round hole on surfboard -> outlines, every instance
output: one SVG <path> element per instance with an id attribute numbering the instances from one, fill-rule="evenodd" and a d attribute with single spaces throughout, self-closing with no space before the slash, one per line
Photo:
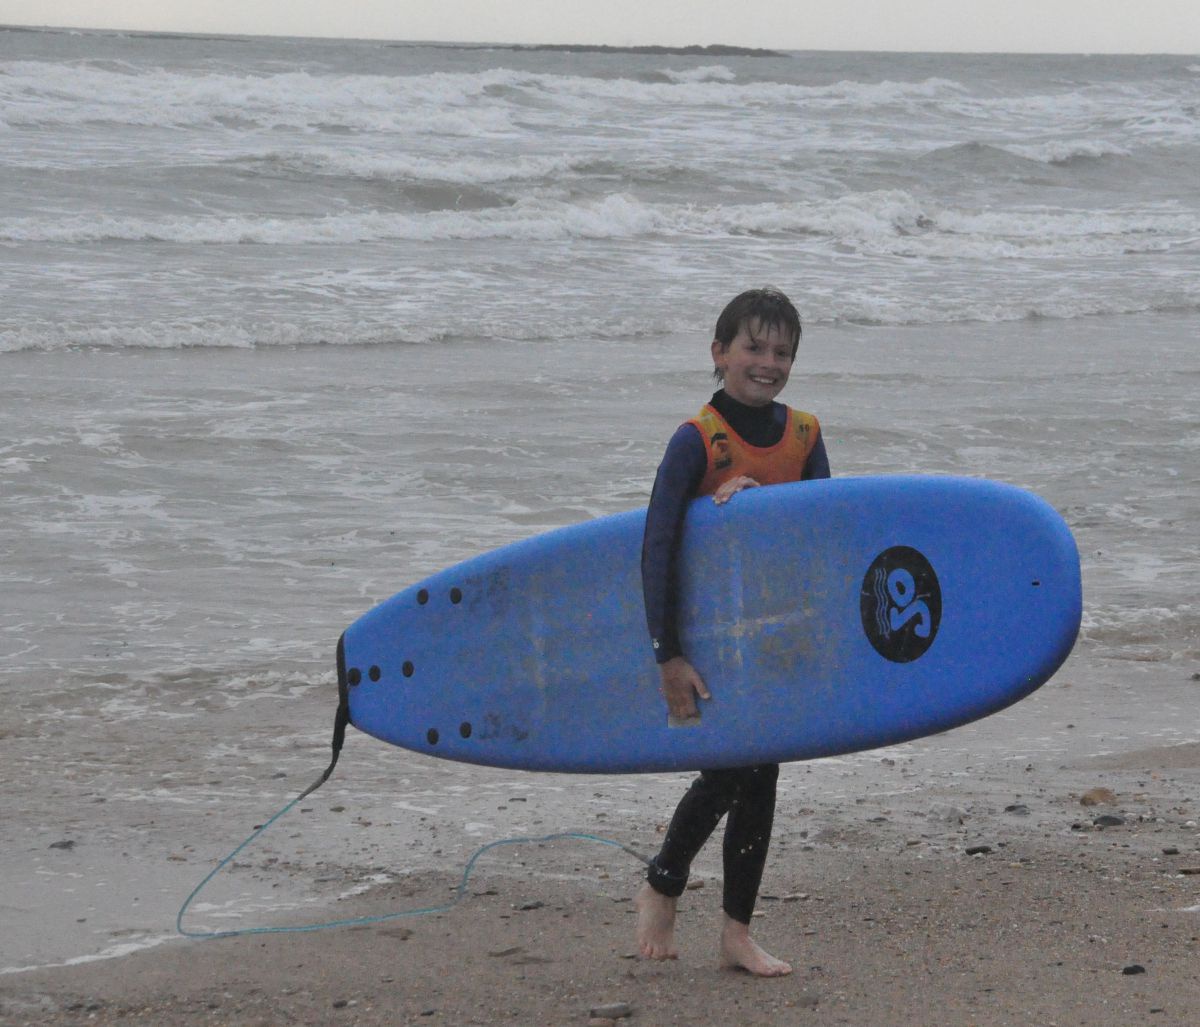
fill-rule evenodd
<path id="1" fill-rule="evenodd" d="M 377 666 L 373 666 L 369 668 L 368 675 L 372 682 L 376 682 L 380 680 L 381 674 L 381 669 Z"/>
<path id="2" fill-rule="evenodd" d="M 463 722 L 459 728 L 459 732 L 462 738 L 466 739 L 470 737 L 472 733 L 472 725 L 468 722 Z"/>
<path id="3" fill-rule="evenodd" d="M 437 745 L 439 738 L 439 734 L 437 729 L 430 728 L 427 733 L 427 740 L 430 745 Z"/>
<path id="4" fill-rule="evenodd" d="M 361 671 L 357 668 L 351 668 L 347 674 L 347 680 L 350 686 L 357 686 L 361 681 Z"/>
<path id="5" fill-rule="evenodd" d="M 461 602 L 462 598 L 462 592 L 459 588 L 455 587 L 450 590 L 450 599 L 453 604 L 457 604 Z"/>
<path id="6" fill-rule="evenodd" d="M 417 603 L 424 606 L 428 601 L 430 595 L 426 589 L 421 589 L 417 594 Z"/>
<path id="7" fill-rule="evenodd" d="M 402 667 L 402 672 L 405 677 L 411 677 L 413 674 L 415 669 L 413 663 L 410 661 L 405 661 Z"/>

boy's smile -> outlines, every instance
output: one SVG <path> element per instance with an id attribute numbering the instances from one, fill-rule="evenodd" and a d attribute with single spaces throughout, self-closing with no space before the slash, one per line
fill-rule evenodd
<path id="1" fill-rule="evenodd" d="M 721 372 L 726 394 L 737 401 L 750 406 L 765 406 L 775 399 L 787 383 L 794 358 L 792 343 L 786 332 L 776 325 L 767 326 L 755 321 L 751 324 L 744 324 L 728 347 L 723 350 L 718 340 L 713 340 L 712 349 L 714 364 Z"/>

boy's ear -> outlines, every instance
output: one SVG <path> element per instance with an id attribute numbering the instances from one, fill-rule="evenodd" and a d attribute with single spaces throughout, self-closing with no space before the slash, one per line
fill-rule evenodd
<path id="1" fill-rule="evenodd" d="M 717 338 L 714 338 L 711 345 L 711 353 L 714 367 L 721 368 L 721 358 L 726 350 Z"/>

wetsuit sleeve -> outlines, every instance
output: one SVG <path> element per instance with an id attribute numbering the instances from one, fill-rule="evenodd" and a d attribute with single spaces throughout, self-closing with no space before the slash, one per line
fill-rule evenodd
<path id="1" fill-rule="evenodd" d="M 647 512 L 641 562 L 643 591 L 647 622 L 656 661 L 659 665 L 682 654 L 677 631 L 677 590 L 676 563 L 681 533 L 688 504 L 696 494 L 707 468 L 707 454 L 699 432 L 692 424 L 684 424 L 674 433 L 659 467 Z"/>
<path id="2" fill-rule="evenodd" d="M 825 479 L 831 476 L 828 458 L 823 440 L 823 436 L 818 430 L 818 436 L 816 442 L 807 459 L 803 470 L 801 480 Z"/>

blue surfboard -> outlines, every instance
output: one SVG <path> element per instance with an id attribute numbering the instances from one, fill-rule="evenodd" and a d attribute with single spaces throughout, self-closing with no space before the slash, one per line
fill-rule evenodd
<path id="1" fill-rule="evenodd" d="M 687 513 L 681 550 L 680 625 L 684 651 L 713 692 L 690 727 L 669 725 L 646 625 L 639 572 L 644 510 L 614 515 L 550 532 L 480 555 L 407 588 L 353 622 L 339 643 L 339 679 L 352 725 L 382 740 L 424 754 L 498 767 L 567 772 L 650 772 L 801 760 L 893 744 L 948 729 L 995 712 L 1027 695 L 1054 674 L 1074 645 L 1082 615 L 1078 551 L 1067 525 L 1047 503 L 1027 491 L 991 481 L 926 475 L 833 479 L 749 489 L 719 507 L 709 497 L 695 500 Z"/>

